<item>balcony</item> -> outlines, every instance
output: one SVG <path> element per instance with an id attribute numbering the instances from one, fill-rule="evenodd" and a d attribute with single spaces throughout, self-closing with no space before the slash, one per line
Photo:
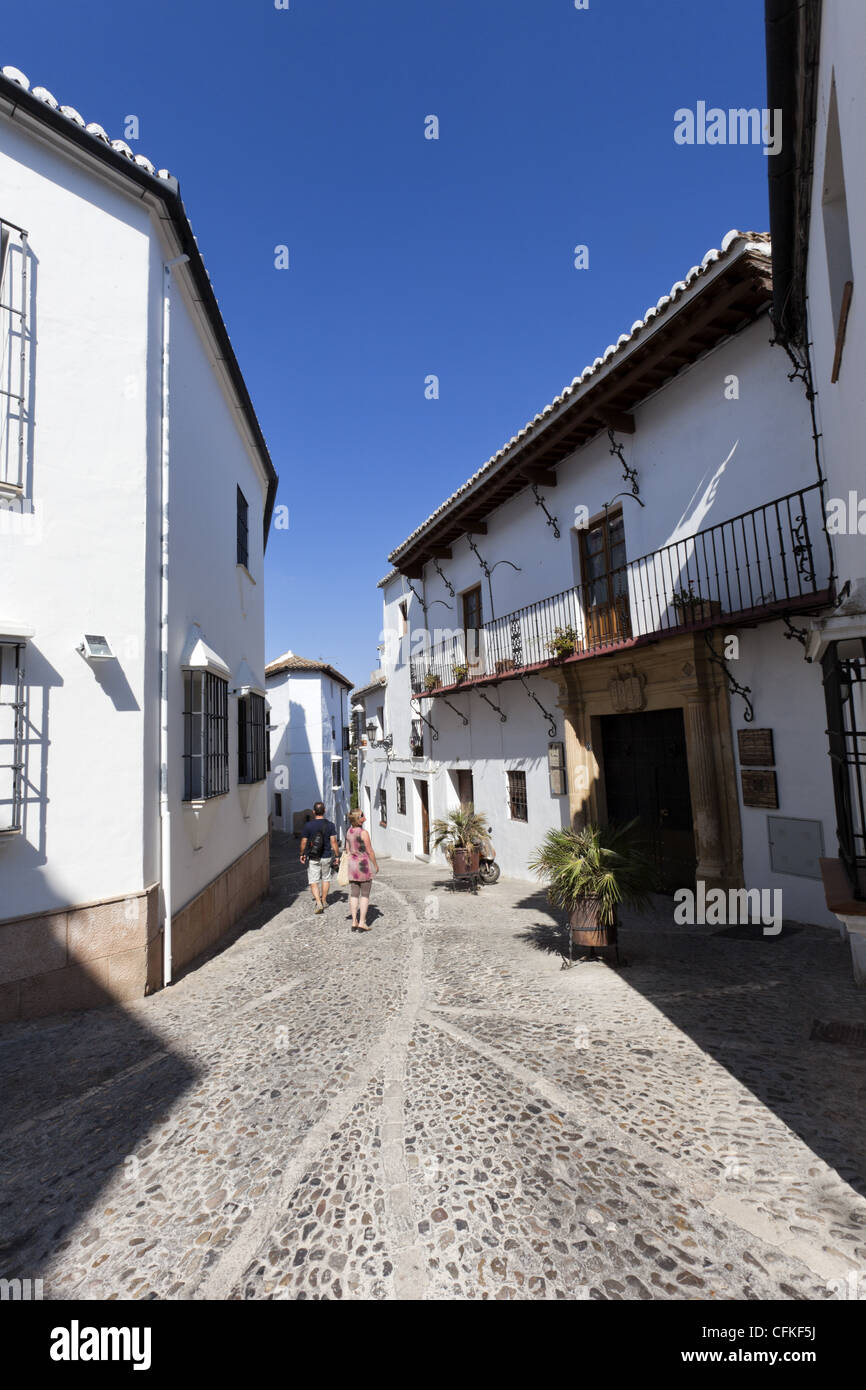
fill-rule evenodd
<path id="1" fill-rule="evenodd" d="M 820 484 L 814 484 L 671 544 L 627 564 L 590 584 L 583 584 L 490 621 L 474 632 L 453 631 L 411 662 L 412 693 L 432 697 L 451 689 L 480 682 L 497 682 L 557 664 L 628 649 L 667 634 L 706 629 L 725 623 L 767 621 L 827 601 L 830 588 L 830 555 L 825 541 L 824 508 Z"/>

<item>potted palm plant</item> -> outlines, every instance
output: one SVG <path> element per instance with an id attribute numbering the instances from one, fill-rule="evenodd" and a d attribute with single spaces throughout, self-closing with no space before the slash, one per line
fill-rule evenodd
<path id="1" fill-rule="evenodd" d="M 433 821 L 433 843 L 436 848 L 442 848 L 455 876 L 478 872 L 480 860 L 479 843 L 486 834 L 487 816 L 476 811 L 472 802 L 450 810 L 445 817 Z"/>
<path id="2" fill-rule="evenodd" d="M 640 837 L 637 820 L 621 826 L 600 826 L 591 824 L 579 830 L 567 829 L 549 831 L 529 866 L 536 876 L 548 883 L 548 897 L 551 904 L 568 911 L 572 939 L 575 944 L 590 947 L 614 946 L 617 942 L 618 908 L 621 903 L 638 910 L 648 906 L 655 883 L 655 871 Z"/>

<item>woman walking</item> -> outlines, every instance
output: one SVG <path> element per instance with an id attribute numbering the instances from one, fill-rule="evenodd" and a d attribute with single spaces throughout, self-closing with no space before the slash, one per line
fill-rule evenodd
<path id="1" fill-rule="evenodd" d="M 368 831 L 364 828 L 365 816 L 359 809 L 349 812 L 349 825 L 346 838 L 346 851 L 349 857 L 349 875 L 350 903 L 352 918 L 352 930 L 370 931 L 366 921 L 373 873 L 379 873 L 379 868 Z"/>

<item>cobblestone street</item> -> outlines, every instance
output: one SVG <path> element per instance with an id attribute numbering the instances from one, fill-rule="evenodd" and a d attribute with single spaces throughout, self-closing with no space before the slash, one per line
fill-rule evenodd
<path id="1" fill-rule="evenodd" d="M 370 934 L 351 933 L 345 894 L 336 892 L 323 918 L 314 916 L 293 841 L 277 836 L 271 897 L 246 918 L 244 936 L 170 989 L 131 1006 L 0 1029 L 0 1084 L 5 1099 L 2 1276 L 43 1279 L 46 1298 L 810 1299 L 863 1295 L 866 1278 L 865 1051 L 809 1038 L 815 1020 L 864 1023 L 864 999 L 851 982 L 848 949 L 832 932 L 792 926 L 775 939 L 672 925 L 667 903 L 653 916 L 625 918 L 622 971 L 594 962 L 563 970 L 563 932 L 540 892 L 506 880 L 475 895 L 452 891 L 441 868 L 384 861 L 373 891 Z"/>

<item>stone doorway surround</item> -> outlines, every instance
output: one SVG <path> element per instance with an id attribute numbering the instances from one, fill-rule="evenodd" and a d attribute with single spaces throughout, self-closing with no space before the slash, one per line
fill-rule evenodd
<path id="1" fill-rule="evenodd" d="M 558 704 L 564 715 L 567 780 L 571 824 L 578 827 L 589 821 L 605 822 L 607 818 L 600 719 L 603 715 L 674 708 L 683 709 L 697 863 L 696 876 L 710 887 L 743 888 L 742 841 L 728 689 L 723 677 L 708 659 L 702 633 L 686 633 L 679 636 L 556 666 L 539 672 L 559 686 Z"/>

